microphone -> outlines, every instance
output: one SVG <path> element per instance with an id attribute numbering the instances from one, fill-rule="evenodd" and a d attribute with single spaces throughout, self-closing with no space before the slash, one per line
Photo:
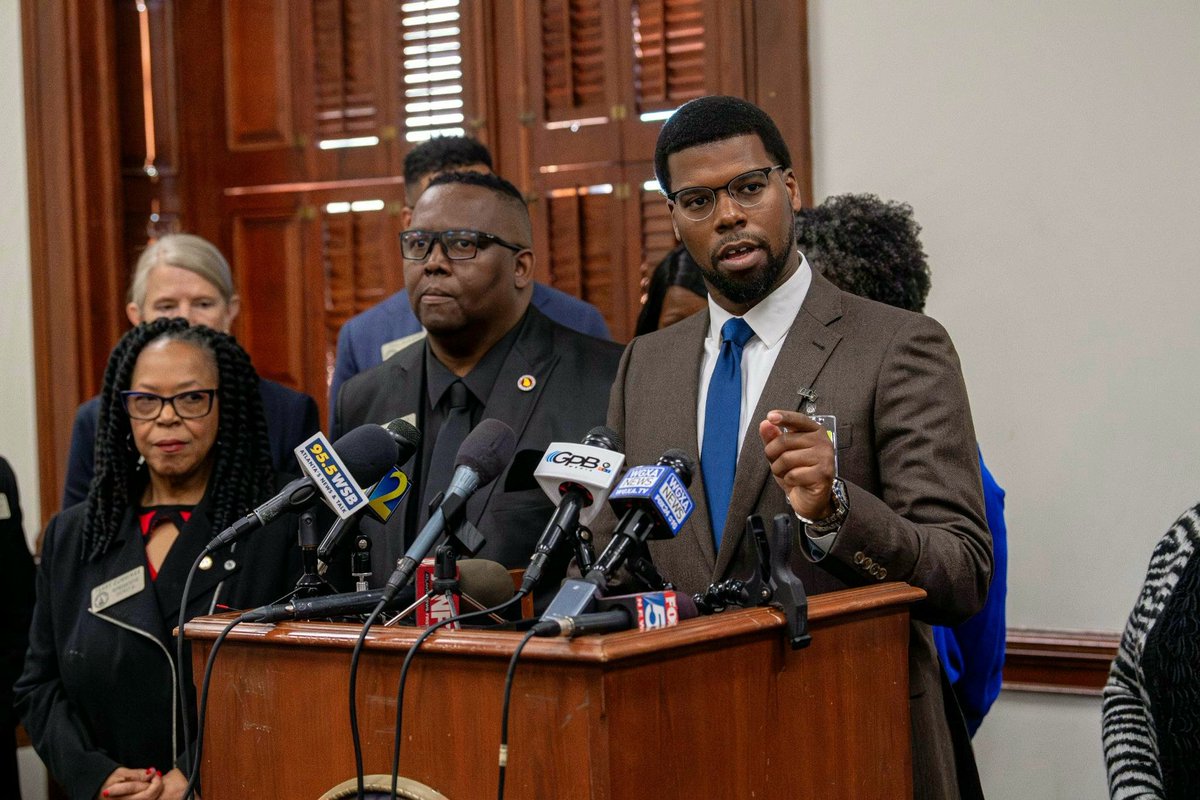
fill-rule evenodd
<path id="1" fill-rule="evenodd" d="M 574 637 L 580 635 L 634 629 L 644 631 L 660 629 L 677 625 L 681 619 L 689 619 L 697 616 L 697 607 L 691 597 L 671 590 L 659 592 L 651 592 L 602 598 L 597 601 L 600 611 L 566 616 L 557 615 L 544 617 L 532 627 L 535 635 L 548 637 L 555 636 Z"/>
<path id="2" fill-rule="evenodd" d="M 614 510 L 622 515 L 607 546 L 584 577 L 565 581 L 541 618 L 576 616 L 584 612 L 633 550 L 639 547 L 649 538 L 669 538 L 675 536 L 694 509 L 694 503 L 687 491 L 696 463 L 683 451 L 673 449 L 664 453 L 656 464 L 630 468 L 610 496 L 609 501 Z"/>
<path id="3" fill-rule="evenodd" d="M 368 424 L 349 431 L 338 440 L 339 454 L 328 442 L 325 436 L 319 432 L 296 449 L 297 459 L 308 474 L 289 483 L 275 496 L 225 529 L 208 543 L 204 551 L 210 553 L 247 533 L 263 527 L 284 513 L 304 509 L 321 493 L 340 517 L 350 516 L 366 503 L 366 497 L 358 486 L 362 484 L 371 485 L 379 481 L 396 459 L 397 447 L 392 437 L 379 426 Z"/>
<path id="4" fill-rule="evenodd" d="M 396 568 L 386 583 L 383 596 L 389 603 L 400 590 L 411 581 L 419 563 L 430 551 L 438 539 L 462 511 L 471 495 L 482 486 L 496 479 L 512 457 L 516 446 L 516 435 L 508 425 L 498 419 L 484 419 L 465 438 L 456 456 L 454 474 L 440 504 L 403 557 L 398 560 Z"/>
<path id="5" fill-rule="evenodd" d="M 607 581 L 624 562 L 632 548 L 650 539 L 673 538 L 693 512 L 695 505 L 687 490 L 696 464 L 684 451 L 673 449 L 665 452 L 654 465 L 630 468 L 610 496 L 610 505 L 621 517 L 614 531 L 614 535 L 589 573 Z"/>
<path id="6" fill-rule="evenodd" d="M 361 592 L 353 592 L 306 598 L 295 598 L 285 602 L 266 605 L 244 613 L 244 621 L 270 623 L 287 620 L 304 620 L 359 615 L 371 612 L 384 597 L 384 588 Z M 501 564 L 484 559 L 463 559 L 458 562 L 461 593 L 486 608 L 497 606 L 512 598 L 515 592 L 509 573 Z"/>
<path id="7" fill-rule="evenodd" d="M 580 445 L 558 442 L 552 442 L 534 472 L 542 490 L 558 505 L 538 541 L 523 580 L 522 589 L 528 593 L 541 577 L 550 555 L 558 549 L 563 541 L 575 536 L 580 525 L 590 523 L 600 511 L 624 462 L 620 437 L 610 428 L 599 426 L 591 429 Z"/>
<path id="8" fill-rule="evenodd" d="M 419 448 L 422 436 L 417 428 L 400 417 L 382 426 L 396 444 L 397 452 L 394 464 L 375 484 L 367 500 L 367 512 L 382 522 L 386 522 L 407 493 L 411 485 L 409 479 L 399 466 L 409 461 Z M 328 564 L 333 551 L 347 534 L 353 532 L 361 518 L 357 516 L 336 519 L 317 548 L 317 559 L 324 564 Z"/>

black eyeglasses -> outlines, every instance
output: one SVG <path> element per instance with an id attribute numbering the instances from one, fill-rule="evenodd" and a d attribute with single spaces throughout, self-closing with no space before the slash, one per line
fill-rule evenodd
<path id="1" fill-rule="evenodd" d="M 140 420 L 156 420 L 160 415 L 165 405 L 170 404 L 177 417 L 184 419 L 194 419 L 204 417 L 211 413 L 214 397 L 218 394 L 218 389 L 194 389 L 168 397 L 161 396 L 153 393 L 136 391 L 120 391 L 125 411 L 130 418 Z"/>
<path id="2" fill-rule="evenodd" d="M 782 169 L 782 164 L 748 171 L 733 178 L 724 187 L 689 187 L 665 195 L 668 200 L 674 203 L 684 217 L 693 221 L 702 221 L 711 215 L 716 204 L 716 193 L 724 189 L 734 202 L 743 207 L 752 207 L 761 203 L 764 198 L 770 174 L 773 170 Z"/>
<path id="3" fill-rule="evenodd" d="M 462 229 L 445 231 L 409 230 L 401 232 L 399 236 L 402 254 L 405 259 L 416 261 L 423 261 L 429 257 L 434 243 L 440 241 L 447 258 L 454 260 L 466 260 L 475 257 L 479 249 L 495 244 L 517 253 L 529 248 L 511 243 L 495 235 L 477 230 Z"/>

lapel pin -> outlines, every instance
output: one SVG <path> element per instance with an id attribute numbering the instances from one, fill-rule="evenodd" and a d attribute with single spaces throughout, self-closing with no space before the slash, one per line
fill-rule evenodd
<path id="1" fill-rule="evenodd" d="M 224 562 L 224 569 L 227 571 L 231 571 L 236 568 L 237 564 L 232 558 Z"/>
<path id="2" fill-rule="evenodd" d="M 524 392 L 532 391 L 536 385 L 536 378 L 530 374 L 525 374 L 518 379 L 517 384 L 518 389 Z"/>
<path id="3" fill-rule="evenodd" d="M 210 569 L 213 565 L 213 560 L 211 556 L 207 555 L 203 557 L 198 566 L 200 570 L 206 571 Z"/>

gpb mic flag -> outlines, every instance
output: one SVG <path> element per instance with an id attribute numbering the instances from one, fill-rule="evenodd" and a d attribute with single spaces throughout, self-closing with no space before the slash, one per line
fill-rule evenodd
<path id="1" fill-rule="evenodd" d="M 586 494 L 586 501 L 579 511 L 579 523 L 587 525 L 598 515 L 619 472 L 624 463 L 624 455 L 611 448 L 584 443 L 552 442 L 534 472 L 534 476 L 551 501 L 560 504 L 568 491 L 575 488 Z"/>
<path id="2" fill-rule="evenodd" d="M 354 478 L 344 466 L 323 433 L 318 432 L 294 450 L 302 470 L 312 481 L 325 498 L 328 505 L 342 520 L 352 516 L 368 502 L 368 497 Z"/>

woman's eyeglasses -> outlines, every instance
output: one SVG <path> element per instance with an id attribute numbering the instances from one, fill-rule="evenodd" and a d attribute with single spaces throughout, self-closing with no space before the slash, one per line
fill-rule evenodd
<path id="1" fill-rule="evenodd" d="M 211 412 L 218 389 L 194 389 L 168 397 L 161 396 L 153 393 L 137 391 L 121 391 L 121 395 L 125 411 L 130 418 L 140 420 L 156 420 L 160 415 L 165 405 L 170 404 L 176 416 L 183 419 L 193 419 L 205 417 Z"/>

